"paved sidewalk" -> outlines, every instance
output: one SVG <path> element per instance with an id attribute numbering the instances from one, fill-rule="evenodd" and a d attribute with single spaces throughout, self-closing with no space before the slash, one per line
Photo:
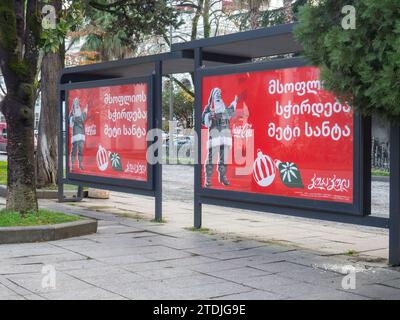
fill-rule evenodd
<path id="1" fill-rule="evenodd" d="M 256 240 L 285 244 L 318 251 L 326 255 L 350 254 L 364 261 L 386 264 L 388 255 L 388 230 L 384 229 L 360 226 L 286 216 L 213 206 L 203 205 L 203 226 L 214 232 Z M 163 215 L 168 223 L 177 227 L 191 227 L 193 223 L 193 166 L 163 166 Z M 154 202 L 153 198 L 127 194 L 111 193 L 111 198 L 107 200 L 86 199 L 80 203 L 72 203 L 71 206 L 104 212 L 109 212 L 135 218 L 151 220 L 154 216 Z M 387 216 L 388 208 L 388 183 L 382 182 L 374 182 L 373 187 L 372 208 L 375 215 Z"/>
<path id="2" fill-rule="evenodd" d="M 192 200 L 192 190 L 191 167 L 168 166 L 164 168 L 164 216 L 168 223 L 162 224 L 151 222 L 154 211 L 154 199 L 112 192 L 110 200 L 85 199 L 79 203 L 60 204 L 50 200 L 41 200 L 41 207 L 85 215 L 99 220 L 99 231 L 95 235 L 45 243 L 10 245 L 0 245 L 0 299 L 400 299 L 400 268 L 386 268 L 388 238 L 386 230 L 356 226 L 211 206 L 204 206 L 204 225 L 207 229 L 197 232 L 190 230 L 193 221 Z M 46 275 L 41 272 L 45 265 L 56 268 L 56 288 L 43 288 L 42 282 Z M 350 267 L 355 271 L 356 289 L 345 290 L 341 284 Z M 382 195 L 379 204 L 375 201 L 375 210 L 381 210 L 386 204 Z M 386 187 L 383 183 L 379 192 L 383 194 Z M 5 199 L 0 198 L 0 206 L 5 203 Z"/>
<path id="3" fill-rule="evenodd" d="M 400 299 L 400 270 L 377 267 L 367 267 L 363 264 L 355 264 L 349 256 L 323 256 L 316 252 L 282 245 L 201 233 L 183 229 L 169 224 L 162 224 L 77 209 L 59 204 L 58 208 L 81 213 L 100 219 L 98 233 L 89 236 L 45 243 L 9 245 L 0 245 L 0 299 L 347 299 Z M 356 290 L 343 290 L 342 285 L 346 265 L 353 265 L 356 269 Z M 54 267 L 56 272 L 56 288 L 43 288 L 42 283 L 45 276 L 41 273 L 44 265 Z M 51 202 L 41 204 L 52 208 Z"/>

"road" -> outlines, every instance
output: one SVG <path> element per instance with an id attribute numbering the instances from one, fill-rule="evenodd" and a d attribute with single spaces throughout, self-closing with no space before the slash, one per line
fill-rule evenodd
<path id="1" fill-rule="evenodd" d="M 176 200 L 186 202 L 193 202 L 194 167 L 190 165 L 163 165 L 163 188 L 164 192 L 163 195 L 165 199 Z M 387 216 L 389 213 L 389 183 L 380 181 L 372 181 L 372 206 L 371 210 L 373 215 L 383 215 Z M 0 153 L 0 161 L 7 161 L 7 153 Z"/>
<path id="2" fill-rule="evenodd" d="M 171 200 L 176 200 L 184 202 L 193 202 L 194 168 L 193 166 L 183 165 L 163 165 L 163 192 L 164 199 Z M 371 210 L 373 215 L 389 215 L 389 183 L 380 181 L 372 181 L 372 206 Z"/>

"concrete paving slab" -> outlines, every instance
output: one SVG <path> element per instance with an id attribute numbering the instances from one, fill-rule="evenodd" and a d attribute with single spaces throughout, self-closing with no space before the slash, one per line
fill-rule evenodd
<path id="1" fill-rule="evenodd" d="M 251 290 L 246 292 L 235 294 L 231 294 L 225 295 L 215 298 L 215 300 L 283 300 L 289 298 L 282 295 L 264 291 L 260 290 Z"/>
<path id="2" fill-rule="evenodd" d="M 345 301 L 352 300 L 368 300 L 368 298 L 351 292 L 351 289 L 347 292 L 337 290 L 335 291 L 331 291 L 327 292 L 325 291 L 319 292 L 315 294 L 310 294 L 303 298 L 306 300 L 347 300 Z"/>
<path id="3" fill-rule="evenodd" d="M 400 270 L 386 267 L 382 257 L 387 249 L 381 246 L 387 243 L 387 230 L 354 226 L 234 209 L 228 211 L 223 207 L 204 206 L 204 219 L 206 228 L 197 233 L 190 230 L 193 221 L 192 210 L 191 187 L 184 184 L 179 188 L 186 190 L 181 194 L 170 192 L 168 181 L 165 185 L 164 209 L 167 225 L 150 222 L 153 217 L 154 204 L 152 198 L 111 192 L 110 200 L 88 200 L 72 205 L 60 204 L 50 200 L 41 200 L 41 207 L 83 214 L 99 220 L 99 234 L 65 240 L 36 244 L 0 245 L 0 298 L 16 299 L 238 299 L 362 299 L 400 298 Z M 357 267 L 355 290 L 343 290 L 340 283 L 346 274 L 343 269 L 347 264 Z M 56 269 L 56 289 L 42 288 L 43 277 L 42 268 L 46 262 Z M 181 168 L 170 169 L 178 175 Z"/>
<path id="4" fill-rule="evenodd" d="M 143 278 L 151 280 L 165 280 L 183 277 L 191 277 L 197 275 L 198 275 L 198 273 L 194 271 L 190 270 L 186 268 L 176 267 L 167 267 L 163 268 L 159 268 L 159 269 L 137 271 L 135 272 Z"/>
<path id="5" fill-rule="evenodd" d="M 45 299 L 52 300 L 113 300 L 117 299 L 122 300 L 124 297 L 99 288 L 89 288 L 91 289 L 75 290 L 64 290 L 63 292 L 59 292 L 47 293 L 42 295 Z"/>
<path id="6" fill-rule="evenodd" d="M 359 295 L 375 299 L 384 300 L 399 300 L 400 298 L 400 289 L 380 284 L 367 284 L 369 285 L 357 286 L 357 287 L 353 292 Z"/>
<path id="7" fill-rule="evenodd" d="M 273 274 L 269 274 L 264 276 L 253 278 L 249 278 L 241 279 L 239 283 L 246 286 L 251 288 L 271 292 L 269 293 L 281 294 L 286 296 L 290 296 L 284 291 L 280 292 L 281 291 L 275 289 L 282 286 L 291 286 L 296 285 L 301 283 L 300 281 L 283 277 L 278 275 Z"/>
<path id="8" fill-rule="evenodd" d="M 238 268 L 219 271 L 210 271 L 203 274 L 205 274 L 222 279 L 229 280 L 229 281 L 241 283 L 247 279 L 252 279 L 263 276 L 267 275 L 268 273 L 263 270 L 247 267 L 240 267 L 242 268 Z"/>
<path id="9" fill-rule="evenodd" d="M 74 278 L 65 274 L 58 272 L 56 275 L 56 287 L 49 287 L 43 286 L 43 274 L 14 275 L 7 276 L 7 279 L 22 288 L 25 288 L 30 293 L 34 293 L 42 295 L 45 294 L 59 292 L 66 292 L 70 290 L 76 290 L 78 291 L 86 289 L 91 289 L 93 286 L 83 281 Z"/>

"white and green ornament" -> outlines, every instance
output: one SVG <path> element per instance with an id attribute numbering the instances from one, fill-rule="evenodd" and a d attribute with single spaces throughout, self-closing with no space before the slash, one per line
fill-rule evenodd
<path id="1" fill-rule="evenodd" d="M 304 186 L 301 178 L 301 174 L 299 169 L 295 163 L 291 162 L 282 162 L 278 160 L 275 161 L 276 167 L 277 167 L 280 174 L 281 180 L 284 185 L 290 188 L 304 188 Z"/>
<path id="2" fill-rule="evenodd" d="M 112 167 L 113 170 L 116 171 L 123 171 L 121 160 L 121 158 L 119 154 L 114 152 L 111 152 L 110 155 L 110 160 Z"/>

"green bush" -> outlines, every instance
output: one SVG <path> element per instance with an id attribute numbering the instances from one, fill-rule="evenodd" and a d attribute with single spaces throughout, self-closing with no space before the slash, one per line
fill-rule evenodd
<path id="1" fill-rule="evenodd" d="M 348 101 L 355 109 L 365 115 L 379 114 L 390 120 L 400 121 L 400 0 L 321 0 L 301 7 L 299 11 L 299 24 L 295 29 L 295 35 L 303 47 L 307 58 L 314 64 L 321 68 L 321 77 L 325 82 L 325 87 L 333 92 L 344 100 Z M 342 26 L 342 21 L 347 15 L 342 13 L 342 8 L 346 5 L 353 5 L 356 11 L 356 28 L 345 30 Z"/>

